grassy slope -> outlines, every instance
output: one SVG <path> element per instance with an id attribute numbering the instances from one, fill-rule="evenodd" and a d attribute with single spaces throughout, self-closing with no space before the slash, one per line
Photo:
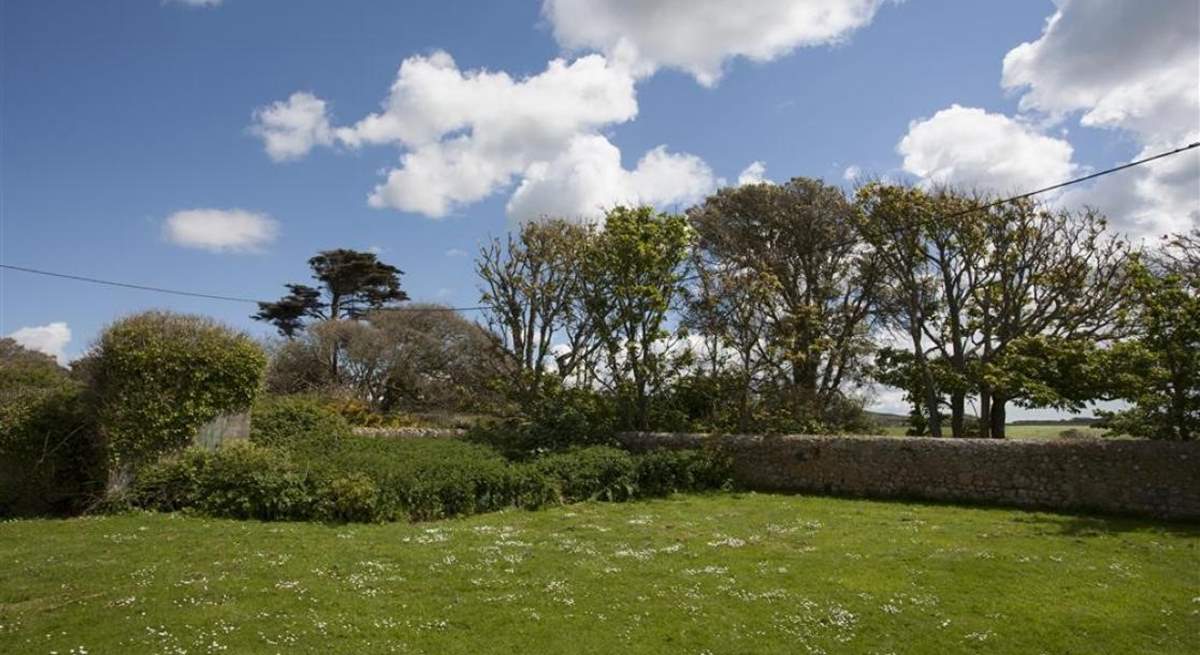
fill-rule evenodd
<path id="1" fill-rule="evenodd" d="M 626 504 L 584 504 L 538 512 L 507 512 L 438 523 L 337 526 L 222 521 L 159 515 L 0 523 L 0 653 L 150 653 L 159 652 L 216 653 L 419 653 L 729 653 L 1193 653 L 1200 630 L 1200 528 L 989 509 L 749 494 L 686 497 Z"/>

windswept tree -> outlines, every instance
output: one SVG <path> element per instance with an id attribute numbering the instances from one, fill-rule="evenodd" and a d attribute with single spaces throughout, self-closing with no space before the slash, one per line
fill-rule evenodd
<path id="1" fill-rule="evenodd" d="M 753 351 L 760 360 L 757 367 L 769 371 L 786 392 L 796 419 L 823 421 L 828 411 L 841 404 L 845 385 L 862 379 L 877 299 L 878 269 L 865 257 L 856 230 L 856 209 L 840 189 L 812 179 L 796 178 L 784 184 L 759 184 L 723 189 L 689 212 L 689 219 L 698 236 L 699 281 L 691 308 L 692 320 L 722 333 L 725 345 L 736 350 L 745 368 Z"/>
<path id="2" fill-rule="evenodd" d="M 292 338 L 304 329 L 308 322 L 360 318 L 369 311 L 382 308 L 409 299 L 400 286 L 401 270 L 378 260 L 376 254 L 345 249 L 323 251 L 308 260 L 314 278 L 321 284 L 316 287 L 295 283 L 284 285 L 290 292 L 278 301 L 259 303 L 259 311 L 251 318 L 273 324 L 284 337 Z"/>
<path id="3" fill-rule="evenodd" d="M 285 285 L 289 293 L 276 302 L 259 302 L 259 311 L 251 318 L 273 324 L 281 335 L 290 339 L 295 337 L 314 321 L 354 320 L 363 317 L 367 312 L 390 306 L 409 299 L 407 293 L 401 289 L 400 280 L 403 271 L 380 261 L 374 253 L 342 249 L 322 251 L 307 261 L 320 285 L 316 287 L 294 283 Z M 339 373 L 336 348 L 327 362 L 330 372 L 335 380 Z"/>

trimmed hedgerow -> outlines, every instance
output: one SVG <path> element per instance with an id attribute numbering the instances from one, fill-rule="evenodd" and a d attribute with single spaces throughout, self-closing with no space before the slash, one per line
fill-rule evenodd
<path id="1" fill-rule="evenodd" d="M 135 484 L 134 503 L 144 508 L 162 511 L 188 510 L 216 516 L 270 520 L 379 521 L 424 520 L 480 513 L 515 507 L 535 509 L 546 505 L 592 499 L 615 501 L 719 486 L 720 467 L 707 452 L 684 453 L 666 452 L 637 456 L 611 447 L 593 447 L 545 456 L 530 462 L 511 463 L 487 446 L 451 439 L 380 439 L 348 436 L 327 450 L 270 448 L 250 443 L 235 443 L 212 452 L 193 449 L 165 459 L 144 469 Z"/>

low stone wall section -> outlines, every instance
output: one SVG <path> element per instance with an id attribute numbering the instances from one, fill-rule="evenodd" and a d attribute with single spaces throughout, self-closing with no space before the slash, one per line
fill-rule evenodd
<path id="1" fill-rule="evenodd" d="M 1068 511 L 1089 511 L 1195 521 L 1200 519 L 1200 442 L 1088 439 L 1041 441 L 899 437 L 788 436 L 627 433 L 618 437 L 630 451 L 643 451 L 658 448 L 696 448 L 708 443 L 720 446 L 733 456 L 735 482 L 746 489 L 819 493 L 857 497 L 914 499 L 961 502 Z"/>

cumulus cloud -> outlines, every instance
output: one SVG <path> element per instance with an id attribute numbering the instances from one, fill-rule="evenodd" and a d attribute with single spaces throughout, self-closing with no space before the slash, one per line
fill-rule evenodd
<path id="1" fill-rule="evenodd" d="M 163 224 L 164 235 L 167 240 L 177 245 L 216 252 L 257 252 L 277 238 L 279 230 L 278 222 L 265 214 L 238 209 L 191 209 L 176 212 L 167 217 Z"/>
<path id="2" fill-rule="evenodd" d="M 1002 192 L 1030 190 L 1068 179 L 1078 170 L 1072 159 L 1073 149 L 1067 141 L 1042 134 L 1035 126 L 1002 114 L 990 113 L 982 109 L 955 105 L 935 113 L 932 117 L 911 122 L 907 133 L 898 144 L 897 150 L 903 157 L 904 170 L 930 183 L 982 188 Z"/>
<path id="3" fill-rule="evenodd" d="M 65 350 L 71 339 L 71 332 L 66 322 L 53 322 L 46 325 L 20 328 L 8 336 L 22 346 L 55 357 L 59 364 L 65 366 L 68 362 Z"/>
<path id="4" fill-rule="evenodd" d="M 631 201 L 670 203 L 692 199 L 695 189 L 712 187 L 710 170 L 697 157 L 667 153 L 662 147 L 648 152 L 633 171 L 621 168 L 619 151 L 600 133 L 604 128 L 634 119 L 638 110 L 633 75 L 600 55 L 552 60 L 542 73 L 516 80 L 504 72 L 460 70 L 450 54 L 438 52 L 405 59 L 381 109 L 350 125 L 331 129 L 324 102 L 304 92 L 255 112 L 254 132 L 262 137 L 269 154 L 279 160 L 303 156 L 316 145 L 340 145 L 351 150 L 372 145 L 392 145 L 402 150 L 399 166 L 389 170 L 367 198 L 371 207 L 395 209 L 440 218 L 518 182 L 517 192 L 509 202 L 510 215 L 524 217 L 569 211 L 573 215 L 593 215 L 595 206 Z M 556 199 L 547 193 L 550 186 L 569 190 L 570 196 Z M 587 169 L 600 175 L 596 180 L 579 174 Z"/>
<path id="5" fill-rule="evenodd" d="M 653 205 L 690 204 L 701 199 L 717 186 L 710 167 L 694 155 L 671 153 L 662 145 L 646 153 L 632 171 L 622 167 L 619 150 L 602 136 L 590 135 L 575 138 L 564 152 L 551 161 L 537 162 L 528 168 L 521 183 L 508 202 L 507 213 L 514 220 L 525 221 L 551 216 L 585 219 L 595 219 L 612 206 L 647 204 Z"/>
<path id="6" fill-rule="evenodd" d="M 720 79 L 724 62 L 733 57 L 743 57 L 756 61 L 768 61 L 785 55 L 798 48 L 838 43 L 871 21 L 883 0 L 658 0 L 650 3 L 639 0 L 544 0 L 543 11 L 559 44 L 571 49 L 597 49 L 642 77 L 663 66 L 689 72 L 701 85 L 712 86 Z"/>
<path id="7" fill-rule="evenodd" d="M 279 162 L 302 158 L 318 145 L 332 145 L 333 135 L 325 102 L 308 92 L 295 92 L 285 101 L 279 101 L 258 109 L 253 114 L 254 123 L 250 131 L 262 139 L 268 156 L 273 160 Z"/>
<path id="8" fill-rule="evenodd" d="M 754 161 L 741 171 L 737 179 L 737 185 L 742 186 L 752 184 L 757 184 L 768 181 L 765 176 L 766 170 L 766 166 L 764 162 L 760 161 Z"/>
<path id="9" fill-rule="evenodd" d="M 842 176 L 844 181 L 853 182 L 859 179 L 862 174 L 861 168 L 856 165 L 850 165 L 845 168 Z"/>
<path id="10" fill-rule="evenodd" d="M 1193 0 L 1162 0 L 1153 10 L 1121 0 L 1061 0 L 1039 39 L 1016 46 L 1004 57 L 1002 86 L 1021 93 L 1019 118 L 954 106 L 925 121 L 914 122 L 899 146 L 906 170 L 927 179 L 982 185 L 999 191 L 1028 190 L 1066 179 L 1079 170 L 1071 161 L 1071 148 L 1066 140 L 1045 135 L 1032 125 L 1056 126 L 1076 116 L 1084 127 L 1117 129 L 1132 137 L 1142 146 L 1135 160 L 1200 139 L 1200 6 Z M 1139 237 L 1185 230 L 1200 224 L 1200 152 L 1191 152 L 1129 170 L 1063 192 L 1058 201 L 1065 206 L 1092 206 L 1104 211 L 1118 229 Z"/>

